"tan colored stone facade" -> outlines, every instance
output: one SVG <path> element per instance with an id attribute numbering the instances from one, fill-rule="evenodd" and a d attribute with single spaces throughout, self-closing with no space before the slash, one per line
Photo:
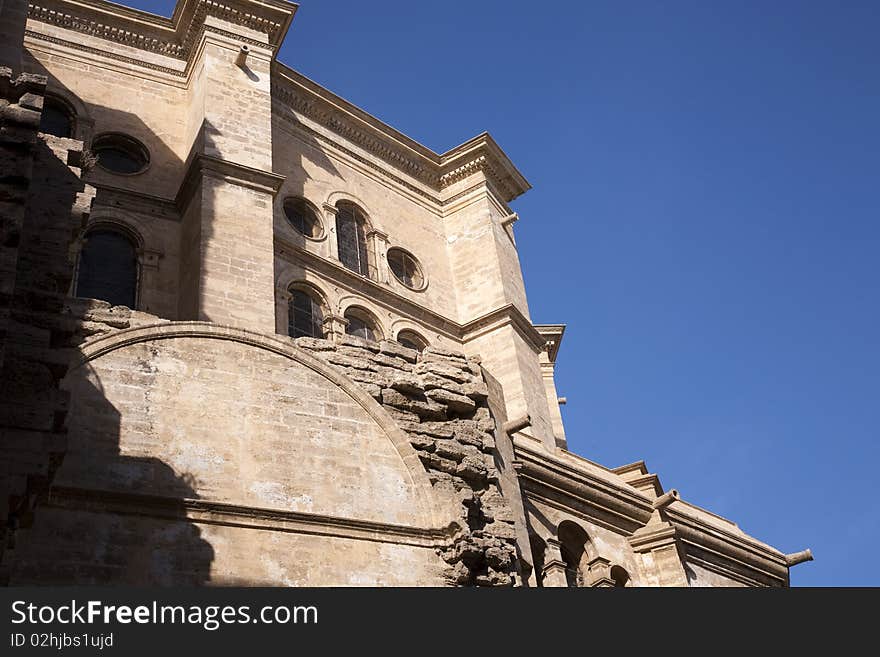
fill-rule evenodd
<path id="1" fill-rule="evenodd" d="M 4 571 L 12 584 L 84 583 L 298 585 L 787 586 L 791 558 L 743 533 L 736 525 L 666 493 L 642 463 L 611 470 L 568 452 L 553 370 L 565 326 L 531 323 L 508 204 L 530 186 L 487 133 L 445 153 L 433 153 L 275 59 L 297 6 L 283 2 L 181 0 L 170 20 L 95 0 L 50 0 L 29 7 L 20 67 L 47 79 L 46 97 L 70 114 L 72 137 L 92 147 L 105 139 L 133 139 L 146 155 L 138 173 L 113 171 L 99 158 L 84 180 L 95 189 L 87 224 L 70 238 L 68 301 L 54 316 L 69 329 L 55 344 L 68 370 L 59 386 L 66 399 L 66 452 L 28 532 L 18 532 L 16 550 L 4 555 Z M 125 236 L 136 253 L 135 309 L 77 298 L 84 246 L 102 230 Z M 387 254 L 400 248 L 417 262 L 418 285 L 394 271 Z M 289 336 L 297 297 L 311 303 L 309 337 Z M 310 217 L 308 231 L 288 219 L 291 198 Z M 371 340 L 348 335 L 361 320 L 371 330 Z M 428 345 L 420 352 L 400 344 L 406 335 Z M 357 242 L 357 268 L 344 255 L 352 238 Z M 338 222 L 358 216 L 357 239 Z"/>

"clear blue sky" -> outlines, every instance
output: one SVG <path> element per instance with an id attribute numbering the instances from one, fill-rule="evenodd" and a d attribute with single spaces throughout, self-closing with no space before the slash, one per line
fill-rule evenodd
<path id="1" fill-rule="evenodd" d="M 880 3 L 866 1 L 604 2 L 457 2 L 303 0 L 279 58 L 296 69 L 437 151 L 444 151 L 485 129 L 491 132 L 535 188 L 512 204 L 521 217 L 515 228 L 534 322 L 568 324 L 557 367 L 558 390 L 569 399 L 564 411 L 570 449 L 610 467 L 644 459 L 667 488 L 677 487 L 687 499 L 738 522 L 744 530 L 787 552 L 812 547 L 817 560 L 792 569 L 793 585 L 880 585 L 878 481 L 880 390 Z M 174 3 L 136 0 L 137 6 L 169 16 Z"/>

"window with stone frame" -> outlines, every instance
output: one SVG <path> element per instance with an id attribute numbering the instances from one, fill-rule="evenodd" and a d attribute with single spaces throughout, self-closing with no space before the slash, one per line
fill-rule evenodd
<path id="1" fill-rule="evenodd" d="M 107 171 L 121 175 L 134 175 L 142 172 L 148 167 L 150 160 L 150 153 L 142 143 L 130 136 L 118 133 L 106 133 L 95 137 L 92 143 L 91 149 L 97 159 L 98 166 Z"/>
<path id="2" fill-rule="evenodd" d="M 293 338 L 301 337 L 324 338 L 323 320 L 323 311 L 320 303 L 312 294 L 300 289 L 290 289 L 291 297 L 288 306 L 288 335 Z"/>
<path id="3" fill-rule="evenodd" d="M 364 276 L 369 276 L 370 270 L 366 237 L 366 220 L 363 214 L 357 207 L 350 204 L 339 204 L 336 219 L 336 229 L 339 261 L 347 268 Z"/>
<path id="4" fill-rule="evenodd" d="M 295 230 L 304 236 L 315 239 L 321 237 L 323 230 L 321 223 L 317 215 L 310 205 L 303 198 L 295 197 L 286 198 L 283 204 L 283 210 L 288 221 Z"/>
<path id="5" fill-rule="evenodd" d="M 350 308 L 345 312 L 344 317 L 348 322 L 346 329 L 346 334 L 363 338 L 372 341 L 378 341 L 382 336 L 377 323 L 367 312 L 354 308 Z"/>
<path id="6" fill-rule="evenodd" d="M 86 234 L 78 262 L 74 295 L 78 297 L 99 299 L 110 303 L 135 308 L 138 277 L 137 248 L 130 238 L 120 231 L 109 229 L 97 229 Z"/>
<path id="7" fill-rule="evenodd" d="M 391 270 L 396 279 L 405 286 L 414 290 L 421 290 L 424 286 L 425 281 L 420 264 L 412 254 L 405 250 L 399 247 L 391 247 L 387 253 L 387 259 Z"/>
<path id="8" fill-rule="evenodd" d="M 405 347 L 421 352 L 427 347 L 427 341 L 414 331 L 406 329 L 399 331 L 396 341 Z"/>

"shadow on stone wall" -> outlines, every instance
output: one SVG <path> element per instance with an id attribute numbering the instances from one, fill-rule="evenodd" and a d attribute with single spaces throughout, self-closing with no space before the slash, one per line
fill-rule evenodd
<path id="1" fill-rule="evenodd" d="M 64 464 L 58 472 L 49 499 L 42 509 L 40 520 L 28 534 L 13 569 L 11 583 L 15 585 L 100 585 L 197 586 L 209 583 L 214 552 L 209 542 L 202 538 L 200 527 L 187 518 L 187 500 L 199 498 L 192 477 L 174 471 L 169 465 L 157 458 L 128 456 L 120 452 L 121 412 L 107 400 L 97 375 L 89 364 L 72 369 L 62 386 L 71 392 L 68 452 Z M 129 417 L 127 422 L 138 422 L 139 418 Z"/>

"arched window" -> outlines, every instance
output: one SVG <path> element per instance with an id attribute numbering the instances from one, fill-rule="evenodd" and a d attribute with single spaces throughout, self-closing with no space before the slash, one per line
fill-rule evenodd
<path id="1" fill-rule="evenodd" d="M 339 204 L 336 219 L 336 226 L 339 260 L 347 268 L 365 276 L 369 276 L 369 268 L 366 239 L 366 221 L 364 215 L 357 207 L 350 204 Z"/>
<path id="2" fill-rule="evenodd" d="M 296 197 L 286 198 L 283 204 L 283 209 L 288 222 L 301 234 L 310 238 L 320 238 L 323 232 L 323 228 L 317 215 L 311 207 L 304 199 Z"/>
<path id="3" fill-rule="evenodd" d="M 400 331 L 397 336 L 397 342 L 398 342 L 405 347 L 416 350 L 420 352 L 424 350 L 427 345 L 427 341 L 422 338 L 419 334 L 414 331 L 405 329 Z"/>
<path id="4" fill-rule="evenodd" d="M 420 290 L 424 288 L 425 280 L 421 267 L 415 257 L 407 251 L 398 247 L 391 247 L 387 253 L 387 259 L 391 270 L 397 280 L 405 286 L 414 290 Z"/>
<path id="5" fill-rule="evenodd" d="M 320 303 L 310 294 L 300 289 L 290 289 L 291 297 L 288 308 L 288 335 L 293 338 L 303 337 L 324 338 L 323 322 L 323 312 Z"/>
<path id="6" fill-rule="evenodd" d="M 373 341 L 378 341 L 382 336 L 376 321 L 370 314 L 363 310 L 356 308 L 350 308 L 345 312 L 344 317 L 348 322 L 346 329 L 347 334 Z"/>
<path id="7" fill-rule="evenodd" d="M 45 134 L 53 135 L 57 137 L 70 138 L 73 133 L 73 115 L 70 109 L 62 102 L 49 96 L 45 97 L 41 115 L 39 131 Z"/>
<path id="8" fill-rule="evenodd" d="M 610 577 L 614 583 L 614 587 L 629 587 L 630 577 L 627 571 L 623 567 L 615 565 L 610 570 Z"/>
<path id="9" fill-rule="evenodd" d="M 122 305 L 135 309 L 138 273 L 137 254 L 135 246 L 131 239 L 121 232 L 108 229 L 98 229 L 87 234 L 79 258 L 75 294 L 78 297 L 100 299 L 115 305 Z"/>
<path id="10" fill-rule="evenodd" d="M 564 520 L 558 527 L 558 539 L 561 545 L 560 551 L 565 567 L 566 582 L 569 587 L 579 587 L 584 585 L 584 560 L 588 536 L 582 528 L 573 522 Z"/>

